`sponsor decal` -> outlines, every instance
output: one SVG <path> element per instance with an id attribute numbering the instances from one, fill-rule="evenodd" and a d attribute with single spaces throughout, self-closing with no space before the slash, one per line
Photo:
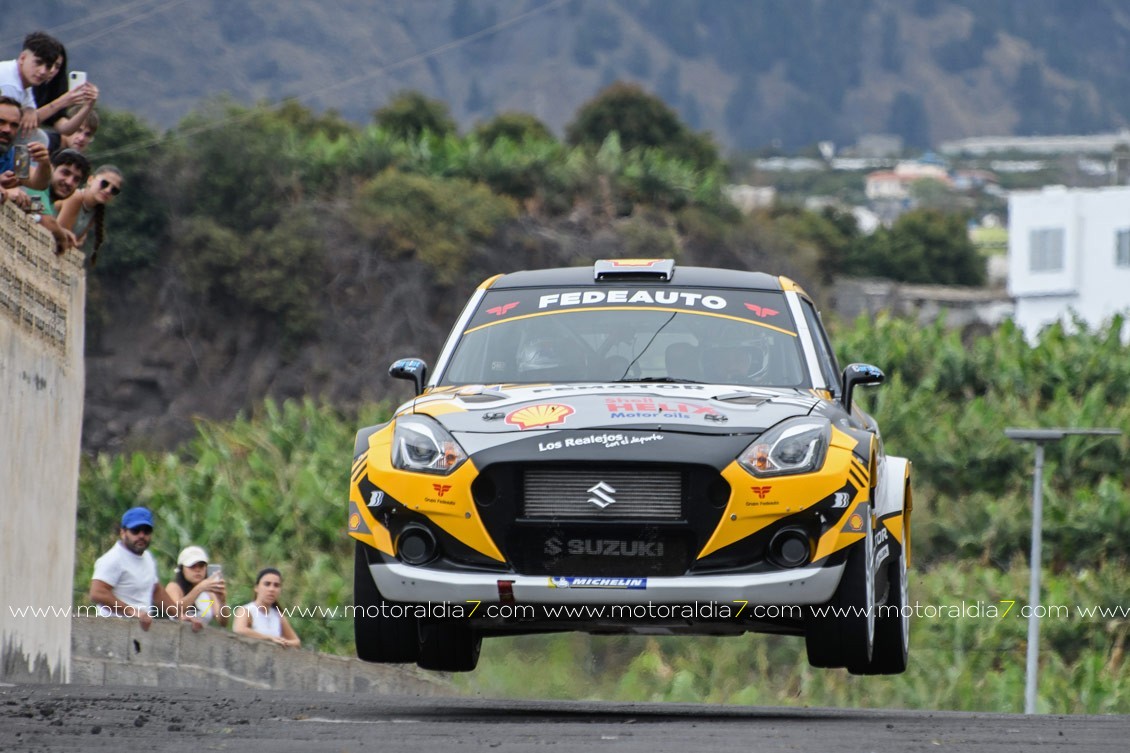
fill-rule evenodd
<path id="1" fill-rule="evenodd" d="M 535 388 L 530 391 L 535 394 L 546 392 L 571 392 L 582 391 L 587 392 L 597 390 L 606 391 L 617 390 L 638 392 L 640 388 L 638 384 L 595 383 L 597 384 L 581 384 L 557 385 Z M 647 385 L 647 389 L 651 390 L 703 392 L 707 387 L 697 384 L 674 384 L 656 383 Z"/>
<path id="2" fill-rule="evenodd" d="M 647 589 L 647 578 L 613 578 L 591 577 L 551 577 L 548 582 L 549 588 L 590 588 L 643 590 Z"/>
<path id="3" fill-rule="evenodd" d="M 664 556 L 664 545 L 662 541 L 607 539 L 562 539 L 554 537 L 547 540 L 544 547 L 544 554 L 551 556 L 564 555 L 589 555 L 611 557 L 634 557 L 657 558 Z"/>
<path id="4" fill-rule="evenodd" d="M 641 267 L 648 268 L 664 262 L 664 259 L 619 259 L 607 261 L 612 267 Z"/>
<path id="5" fill-rule="evenodd" d="M 379 508 L 383 502 L 384 496 L 384 491 L 375 490 L 371 492 L 369 500 L 367 504 L 368 508 Z"/>
<path id="6" fill-rule="evenodd" d="M 605 399 L 605 405 L 611 418 L 645 419 L 666 418 L 690 419 L 694 416 L 722 416 L 720 412 L 710 406 L 673 401 L 658 400 L 648 397 L 610 397 Z"/>
<path id="7" fill-rule="evenodd" d="M 764 500 L 771 490 L 773 486 L 752 486 L 751 489 L 758 497 L 760 499 Z"/>
<path id="8" fill-rule="evenodd" d="M 608 290 L 588 290 L 540 295 L 538 309 L 605 304 L 647 304 L 680 305 L 689 308 L 704 308 L 714 310 L 726 309 L 727 303 L 725 298 L 715 295 L 706 295 L 695 292 L 672 290 L 647 290 L 612 289 Z"/>
<path id="9" fill-rule="evenodd" d="M 847 532 L 863 532 L 864 528 L 864 521 L 862 516 L 858 513 L 853 513 L 848 520 L 844 530 Z"/>
<path id="10" fill-rule="evenodd" d="M 616 501 L 614 495 L 616 492 L 615 488 L 605 482 L 601 481 L 585 491 L 595 495 L 587 500 L 589 503 L 593 504 L 602 509 L 606 508 Z"/>
<path id="11" fill-rule="evenodd" d="M 889 531 L 885 526 L 881 526 L 875 531 L 874 540 L 876 546 L 885 543 L 889 538 Z"/>
<path id="12" fill-rule="evenodd" d="M 759 305 L 746 302 L 745 307 L 760 318 L 768 318 L 778 315 L 780 312 L 771 308 L 759 306 Z"/>
<path id="13" fill-rule="evenodd" d="M 439 497 L 442 497 L 453 487 L 449 484 L 445 484 L 433 483 L 432 485 L 434 489 Z"/>
<path id="14" fill-rule="evenodd" d="M 500 420 L 504 418 L 505 414 L 501 412 L 487 412 L 482 414 L 482 420 L 487 421 L 493 421 Z"/>
<path id="15" fill-rule="evenodd" d="M 845 508 L 849 505 L 850 499 L 849 493 L 845 492 L 836 492 L 834 495 L 834 501 L 832 507 L 834 509 Z"/>
<path id="16" fill-rule="evenodd" d="M 509 413 L 505 418 L 506 423 L 517 426 L 522 430 L 535 427 L 556 425 L 564 422 L 566 418 L 575 412 L 571 406 L 558 403 L 543 403 L 523 407 Z"/>
<path id="17" fill-rule="evenodd" d="M 725 422 L 729 420 L 728 416 L 720 413 L 715 413 L 711 414 L 709 413 L 704 415 L 704 419 L 708 421 L 719 423 Z"/>
<path id="18" fill-rule="evenodd" d="M 360 527 L 361 519 L 358 513 L 355 512 L 350 515 L 349 520 L 349 528 L 354 531 Z"/>
<path id="19" fill-rule="evenodd" d="M 487 309 L 487 313 L 501 317 L 520 304 L 518 301 L 514 301 Z"/>
<path id="20" fill-rule="evenodd" d="M 641 445 L 664 440 L 664 435 L 653 433 L 648 435 L 632 436 L 619 433 L 606 433 L 577 437 L 569 437 L 562 440 L 539 442 L 538 447 L 539 452 L 559 450 L 567 448 L 597 446 L 605 448 L 612 448 L 633 445 Z"/>

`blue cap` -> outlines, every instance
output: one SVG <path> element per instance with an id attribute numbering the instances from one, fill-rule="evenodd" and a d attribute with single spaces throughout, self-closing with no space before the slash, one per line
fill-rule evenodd
<path id="1" fill-rule="evenodd" d="M 135 507 L 126 511 L 122 517 L 121 524 L 121 528 L 132 528 L 143 525 L 147 525 L 153 528 L 153 517 L 151 511 L 145 507 Z"/>

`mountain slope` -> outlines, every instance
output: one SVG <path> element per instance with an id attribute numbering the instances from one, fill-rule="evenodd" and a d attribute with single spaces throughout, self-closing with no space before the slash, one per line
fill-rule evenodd
<path id="1" fill-rule="evenodd" d="M 711 131 L 725 147 L 752 149 L 774 144 L 793 149 L 824 138 L 850 144 L 862 133 L 896 131 L 913 147 L 972 135 L 1089 132 L 1115 129 L 1130 123 L 1130 92 L 1123 83 L 1130 64 L 1130 9 L 1117 0 L 994 0 L 806 0 L 786 3 L 749 0 L 494 0 L 289 1 L 144 0 L 107 7 L 74 0 L 8 8 L 0 19 L 0 39 L 13 57 L 25 32 L 39 27 L 54 32 L 68 45 L 72 69 L 84 69 L 102 88 L 106 106 L 133 111 L 156 125 L 171 127 L 203 98 L 227 94 L 242 102 L 296 97 L 316 109 L 334 109 L 363 122 L 396 91 L 410 87 L 444 100 L 464 127 L 508 109 L 534 113 L 559 133 L 584 101 L 615 79 L 637 80 L 675 106 L 693 127 Z"/>

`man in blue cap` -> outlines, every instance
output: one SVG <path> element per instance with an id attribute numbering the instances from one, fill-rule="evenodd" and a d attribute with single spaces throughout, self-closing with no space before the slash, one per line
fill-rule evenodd
<path id="1" fill-rule="evenodd" d="M 155 561 L 148 551 L 154 527 L 152 513 L 147 507 L 135 507 L 126 511 L 121 520 L 118 542 L 95 562 L 89 597 L 99 608 L 99 614 L 103 616 L 120 616 L 138 619 L 143 630 L 148 630 L 157 612 L 156 605 L 162 609 L 175 608 L 176 602 L 169 597 L 160 582 Z"/>

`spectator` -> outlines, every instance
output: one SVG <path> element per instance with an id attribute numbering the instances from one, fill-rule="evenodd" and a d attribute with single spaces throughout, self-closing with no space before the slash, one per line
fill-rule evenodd
<path id="1" fill-rule="evenodd" d="M 264 568 L 257 576 L 254 591 L 256 599 L 236 611 L 233 629 L 235 633 L 249 637 L 273 642 L 284 647 L 300 647 L 300 640 L 284 615 L 278 607 L 278 596 L 281 589 L 281 574 L 276 568 Z"/>
<path id="2" fill-rule="evenodd" d="M 0 62 L 0 95 L 11 97 L 17 101 L 22 111 L 20 132 L 26 134 L 34 130 L 38 124 L 37 105 L 32 88 L 45 83 L 51 78 L 53 69 L 63 52 L 63 45 L 52 37 L 42 32 L 34 32 L 25 37 L 23 48 L 17 59 Z"/>
<path id="3" fill-rule="evenodd" d="M 105 239 L 105 209 L 107 204 L 121 192 L 123 177 L 119 169 L 112 165 L 103 165 L 96 169 L 87 181 L 87 185 L 62 202 L 58 209 L 58 220 L 60 225 L 74 234 L 77 247 L 85 248 L 89 231 L 93 230 L 93 251 L 90 257 L 90 263 L 92 267 L 96 265 L 98 252 Z"/>
<path id="4" fill-rule="evenodd" d="M 176 605 L 160 584 L 154 559 L 148 551 L 153 531 L 153 515 L 146 507 L 134 507 L 124 512 L 119 531 L 119 541 L 95 563 L 89 594 L 90 600 L 99 607 L 99 614 L 103 616 L 121 616 L 138 619 L 143 630 L 148 630 L 153 620 L 155 605 L 165 610 Z"/>
<path id="5" fill-rule="evenodd" d="M 96 103 L 99 92 L 94 84 L 87 82 L 71 90 L 67 64 L 67 54 L 65 48 L 60 45 L 60 56 L 52 68 L 50 79 L 32 88 L 37 107 L 38 128 L 49 129 L 56 134 L 70 134 L 75 132 Z"/>
<path id="6" fill-rule="evenodd" d="M 36 166 L 27 179 L 20 179 L 15 173 L 15 153 L 13 149 L 19 125 L 19 103 L 10 97 L 0 96 L 0 203 L 11 200 L 26 210 L 31 203 L 25 192 L 17 190 L 21 185 L 37 189 L 45 189 L 51 182 L 51 169 L 46 147 L 38 143 L 27 144 L 29 157 L 36 162 Z"/>
<path id="7" fill-rule="evenodd" d="M 72 196 L 80 185 L 85 184 L 90 176 L 90 162 L 84 155 L 73 149 L 63 149 L 51 158 L 52 169 L 50 185 L 42 190 L 28 189 L 24 190 L 32 200 L 39 198 L 42 205 L 41 213 L 48 216 L 57 216 L 56 204 Z"/>
<path id="8" fill-rule="evenodd" d="M 226 607 L 226 587 L 222 574 L 218 573 L 212 576 L 207 576 L 208 556 L 205 550 L 198 546 L 188 546 L 181 551 L 178 557 L 174 578 L 166 587 L 169 597 L 177 603 L 179 615 L 191 615 L 205 624 L 215 621 L 218 625 L 226 627 L 228 620 Z"/>
<path id="9" fill-rule="evenodd" d="M 56 253 L 60 254 L 75 245 L 74 233 L 60 226 L 57 219 L 56 204 L 70 197 L 78 187 L 88 180 L 91 165 L 85 156 L 73 149 L 66 149 L 55 155 L 50 186 L 45 190 L 26 189 L 25 193 L 30 197 L 32 204 L 30 211 L 34 212 L 31 218 L 53 234 L 56 242 Z"/>
<path id="10" fill-rule="evenodd" d="M 69 134 L 61 134 L 53 130 L 47 130 L 49 152 L 53 155 L 62 150 L 68 148 L 84 153 L 93 141 L 100 124 L 100 117 L 97 110 L 90 109 L 83 120 L 79 123 L 75 131 Z M 68 118 L 78 112 L 81 106 L 75 105 L 67 109 Z"/>

